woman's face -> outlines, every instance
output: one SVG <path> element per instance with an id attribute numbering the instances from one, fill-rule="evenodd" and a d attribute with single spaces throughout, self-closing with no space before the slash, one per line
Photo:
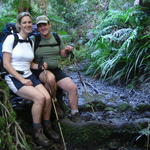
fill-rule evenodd
<path id="1" fill-rule="evenodd" d="M 31 32 L 32 28 L 32 20 L 29 16 L 26 16 L 22 17 L 20 24 L 19 22 L 20 31 L 28 34 Z"/>

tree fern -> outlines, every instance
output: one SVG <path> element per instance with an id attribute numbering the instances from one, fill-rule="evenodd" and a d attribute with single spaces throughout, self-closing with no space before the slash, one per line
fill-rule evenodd
<path id="1" fill-rule="evenodd" d="M 87 45 L 90 49 L 91 56 L 90 59 L 95 62 L 90 63 L 87 68 L 92 68 L 92 72 L 85 72 L 93 75 L 100 74 L 100 79 L 109 79 L 112 81 L 118 80 L 127 82 L 134 78 L 134 77 L 149 73 L 149 64 L 150 42 L 149 38 L 150 36 L 149 32 L 145 32 L 148 26 L 148 22 L 150 22 L 150 18 L 144 11 L 140 10 L 141 8 L 134 7 L 129 9 L 125 11 L 110 11 L 108 15 L 97 27 L 92 30 L 93 34 L 95 34 L 95 38 L 89 41 Z M 145 67 L 146 69 L 142 68 Z"/>

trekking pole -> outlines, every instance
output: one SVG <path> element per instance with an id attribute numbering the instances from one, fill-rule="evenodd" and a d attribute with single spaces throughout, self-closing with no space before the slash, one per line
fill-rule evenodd
<path id="1" fill-rule="evenodd" d="M 58 124 L 60 132 L 62 139 L 64 147 L 65 150 L 67 150 L 64 138 L 62 130 L 60 123 L 60 122 L 56 108 L 55 101 L 54 96 L 53 98 L 52 91 L 51 93 L 48 89 L 50 95 L 52 99 L 52 103 L 54 108 L 54 110 Z M 47 77 L 46 73 L 47 75 L 46 70 L 44 70 L 44 71 L 46 78 L 46 79 L 48 83 Z M 50 84 L 49 82 L 49 86 L 51 90 Z"/>
<path id="2" fill-rule="evenodd" d="M 64 138 L 62 130 L 60 123 L 60 122 L 56 108 L 55 101 L 54 97 L 50 89 L 51 89 L 51 86 L 49 82 L 48 81 L 47 76 L 47 72 L 48 71 L 44 70 L 45 78 L 46 76 L 46 81 L 49 87 L 49 90 L 48 91 L 52 99 L 52 103 L 54 108 L 54 110 L 56 117 L 60 132 L 62 140 L 64 146 L 64 150 L 67 150 Z M 43 62 L 43 57 L 41 57 L 39 63 L 39 65 L 43 64 L 44 60 Z"/>
<path id="3" fill-rule="evenodd" d="M 96 119 L 98 120 L 98 118 L 92 105 L 90 98 L 89 99 L 89 94 L 88 94 L 86 86 L 81 76 L 80 72 L 78 68 L 78 66 L 74 57 L 74 55 L 72 51 L 70 53 L 70 59 L 73 63 L 74 67 L 75 67 L 77 72 L 80 79 L 80 81 L 82 85 L 84 88 L 85 95 L 88 100 L 89 103 L 93 113 L 94 114 Z"/>

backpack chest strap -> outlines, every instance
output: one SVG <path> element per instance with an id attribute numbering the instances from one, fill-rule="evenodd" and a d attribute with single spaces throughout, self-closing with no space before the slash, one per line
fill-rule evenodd
<path id="1" fill-rule="evenodd" d="M 56 44 L 48 44 L 42 45 L 38 45 L 38 47 L 50 47 L 59 46 L 58 43 Z"/>

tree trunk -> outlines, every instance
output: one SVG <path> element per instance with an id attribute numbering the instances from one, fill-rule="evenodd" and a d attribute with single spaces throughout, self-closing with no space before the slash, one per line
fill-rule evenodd
<path id="1" fill-rule="evenodd" d="M 43 15 L 46 15 L 47 5 L 46 4 L 46 0 L 42 0 L 41 2 L 43 9 Z"/>
<path id="2" fill-rule="evenodd" d="M 26 11 L 30 12 L 31 5 L 30 4 L 30 0 L 20 0 L 19 2 L 18 9 L 18 13 L 25 12 Z"/>
<path id="3" fill-rule="evenodd" d="M 141 5 L 143 0 L 135 0 L 134 3 L 134 5 Z"/>

